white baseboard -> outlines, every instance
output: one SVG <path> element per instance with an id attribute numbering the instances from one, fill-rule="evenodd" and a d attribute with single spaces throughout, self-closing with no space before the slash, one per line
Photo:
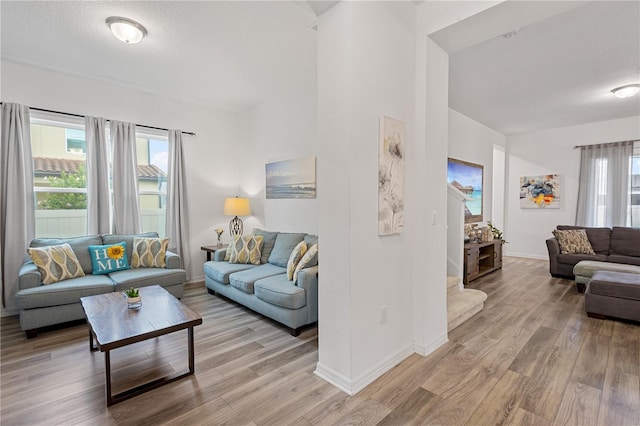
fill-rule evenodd
<path id="1" fill-rule="evenodd" d="M 200 275 L 198 276 L 189 278 L 186 283 L 189 284 L 198 282 L 202 282 L 205 280 L 205 276 L 204 275 Z"/>
<path id="2" fill-rule="evenodd" d="M 340 374 L 318 362 L 315 369 L 314 374 L 336 387 L 349 395 L 353 395 L 351 388 L 351 383 L 348 378 Z"/>
<path id="3" fill-rule="evenodd" d="M 526 253 L 509 252 L 504 254 L 506 258 L 507 257 L 516 257 L 533 259 L 542 260 L 547 260 L 549 259 L 548 255 L 538 255 Z"/>
<path id="4" fill-rule="evenodd" d="M 423 345 L 416 342 L 414 342 L 414 352 L 422 356 L 426 356 L 430 354 L 446 343 L 448 342 L 448 337 L 446 333 L 445 333 L 428 343 Z"/>

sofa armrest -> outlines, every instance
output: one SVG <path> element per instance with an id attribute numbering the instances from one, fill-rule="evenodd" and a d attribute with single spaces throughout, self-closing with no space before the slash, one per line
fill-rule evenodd
<path id="1" fill-rule="evenodd" d="M 18 289 L 21 290 L 30 288 L 34 288 L 38 287 L 42 285 L 42 279 L 41 275 L 36 266 L 32 261 L 24 263 L 19 271 L 18 278 Z"/>
<path id="2" fill-rule="evenodd" d="M 307 323 L 317 322 L 318 313 L 318 266 L 303 269 L 298 273 L 297 286 L 303 288 L 305 291 L 308 313 Z"/>
<path id="3" fill-rule="evenodd" d="M 546 240 L 546 243 L 549 256 L 549 270 L 551 275 L 555 275 L 559 273 L 558 264 L 558 256 L 560 253 L 560 249 L 559 244 L 556 238 L 553 237 Z"/>
<path id="4" fill-rule="evenodd" d="M 224 261 L 225 256 L 226 252 L 227 249 L 218 249 L 220 250 L 216 250 L 214 254 L 214 261 Z"/>
<path id="5" fill-rule="evenodd" d="M 165 268 L 168 269 L 181 269 L 181 259 L 179 255 L 170 251 L 166 251 L 165 262 Z"/>

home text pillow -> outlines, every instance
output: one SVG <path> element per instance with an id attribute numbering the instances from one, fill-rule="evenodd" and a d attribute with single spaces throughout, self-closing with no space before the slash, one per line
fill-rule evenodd
<path id="1" fill-rule="evenodd" d="M 302 257 L 304 256 L 307 250 L 306 242 L 302 241 L 296 245 L 290 255 L 287 265 L 287 276 L 289 280 L 293 280 L 295 270 Z"/>
<path id="2" fill-rule="evenodd" d="M 574 230 L 554 230 L 552 231 L 559 243 L 561 254 L 584 254 L 595 255 L 595 254 L 584 229 L 576 229 Z"/>
<path id="3" fill-rule="evenodd" d="M 64 280 L 83 276 L 85 275 L 79 262 L 73 250 L 70 245 L 65 243 L 60 245 L 40 247 L 32 247 L 27 250 L 31 258 L 41 274 L 43 284 L 50 284 Z"/>
<path id="4" fill-rule="evenodd" d="M 131 267 L 136 268 L 148 268 L 152 267 L 161 268 L 165 268 L 165 258 L 169 242 L 169 238 L 147 238 L 135 237 L 133 241 L 133 247 L 131 263 Z"/>
<path id="5" fill-rule="evenodd" d="M 88 248 L 92 262 L 92 275 L 99 275 L 106 274 L 120 270 L 130 269 L 126 253 L 126 242 L 104 245 L 90 245 Z"/>
<path id="6" fill-rule="evenodd" d="M 262 236 L 235 236 L 231 244 L 233 246 L 230 257 L 229 263 L 244 264 L 250 264 L 259 265 L 260 263 L 263 238 Z"/>
<path id="7" fill-rule="evenodd" d="M 305 268 L 317 265 L 317 260 L 315 261 L 315 265 L 312 261 L 317 258 L 318 246 L 319 245 L 315 244 L 310 247 L 302 257 L 299 262 L 295 268 L 293 275 L 293 280 L 294 284 L 297 282 L 297 278 L 300 271 Z"/>

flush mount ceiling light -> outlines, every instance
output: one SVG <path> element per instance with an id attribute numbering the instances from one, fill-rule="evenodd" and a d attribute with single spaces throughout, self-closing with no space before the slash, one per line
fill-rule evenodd
<path id="1" fill-rule="evenodd" d="M 631 84 L 619 87 L 612 90 L 611 91 L 616 97 L 621 98 L 627 98 L 636 95 L 640 90 L 640 84 Z"/>
<path id="2" fill-rule="evenodd" d="M 148 33 L 144 26 L 130 19 L 122 17 L 113 16 L 106 19 L 106 23 L 115 37 L 127 44 L 135 44 L 141 41 L 143 37 Z"/>

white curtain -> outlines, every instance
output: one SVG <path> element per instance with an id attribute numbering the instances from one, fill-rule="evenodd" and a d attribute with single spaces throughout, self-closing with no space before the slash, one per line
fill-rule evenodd
<path id="1" fill-rule="evenodd" d="M 111 221 L 110 214 L 109 172 L 108 153 L 106 135 L 106 121 L 104 118 L 85 116 L 85 123 L 86 140 L 87 188 L 87 234 L 96 234 L 109 233 Z"/>
<path id="2" fill-rule="evenodd" d="M 16 309 L 14 296 L 18 289 L 17 282 L 18 273 L 25 258 L 26 251 L 30 242 L 35 236 L 34 192 L 33 183 L 33 164 L 30 135 L 30 116 L 28 107 L 13 103 L 3 103 L 1 111 L 0 145 L 0 266 L 2 270 L 2 299 L 3 307 L 10 309 Z"/>
<path id="3" fill-rule="evenodd" d="M 136 137 L 134 124 L 115 121 L 110 121 L 110 135 L 112 146 L 112 156 L 113 168 L 112 172 L 113 198 L 113 220 L 112 233 L 119 234 L 138 233 L 142 231 L 140 215 L 139 195 L 137 177 Z"/>
<path id="4" fill-rule="evenodd" d="M 179 130 L 170 130 L 168 137 L 169 152 L 167 194 L 166 221 L 166 234 L 170 239 L 170 249 L 180 255 L 181 261 L 184 269 L 188 270 L 188 258 L 186 250 L 189 246 L 188 230 L 189 230 L 187 197 L 186 188 L 186 170 L 184 162 L 183 146 L 182 141 L 182 132 Z"/>
<path id="5" fill-rule="evenodd" d="M 576 221 L 576 225 L 605 227 L 620 226 L 630 226 L 631 221 L 630 210 L 631 182 L 631 160 L 633 153 L 633 141 L 606 144 L 589 145 L 581 147 L 581 163 Z"/>

